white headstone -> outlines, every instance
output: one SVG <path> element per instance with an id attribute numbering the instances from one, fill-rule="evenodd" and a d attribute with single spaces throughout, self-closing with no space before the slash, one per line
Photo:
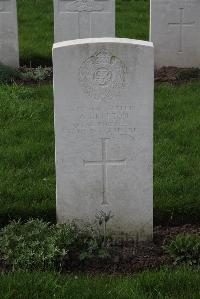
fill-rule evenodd
<path id="1" fill-rule="evenodd" d="M 9 66 L 14 67 L 18 67 L 19 65 L 19 55 L 18 36 L 17 17 L 16 0 L 0 0 L 0 63 Z"/>
<path id="2" fill-rule="evenodd" d="M 168 66 L 187 67 L 200 67 L 200 0 L 151 0 L 151 35 L 150 40 L 154 43 L 155 51 L 155 63 L 156 67 Z"/>
<path id="3" fill-rule="evenodd" d="M 153 145 L 153 71 L 154 67 L 152 43 L 127 39 L 109 38 L 101 38 L 97 39 L 82 39 L 54 44 L 53 53 L 54 77 L 55 125 L 56 151 L 57 197 L 57 218 L 60 223 L 74 220 L 93 221 L 98 212 L 110 213 L 114 216 L 108 223 L 108 229 L 115 234 L 126 234 L 132 236 L 136 236 L 141 240 L 152 239 L 152 194 L 153 186 L 152 167 Z"/>
<path id="4" fill-rule="evenodd" d="M 54 38 L 55 42 L 59 42 L 69 40 L 81 38 L 100 37 L 115 37 L 115 0 L 54 0 Z"/>

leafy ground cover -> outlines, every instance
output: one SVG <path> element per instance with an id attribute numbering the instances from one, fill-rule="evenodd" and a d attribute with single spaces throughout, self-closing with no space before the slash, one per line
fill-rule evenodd
<path id="1" fill-rule="evenodd" d="M 46 220 L 55 221 L 55 178 L 54 153 L 53 106 L 52 85 L 21 86 L 15 85 L 0 85 L 0 128 L 0 179 L 1 183 L 0 194 L 1 209 L 0 214 L 1 224 L 7 223 L 9 219 L 18 218 L 26 219 L 30 217 L 41 217 Z M 200 158 L 200 137 L 199 133 L 200 125 L 200 103 L 199 99 L 200 87 L 199 81 L 183 85 L 175 86 L 168 84 L 160 84 L 156 86 L 155 95 L 154 160 L 154 212 L 155 224 L 166 224 L 199 223 L 200 217 Z"/>
<path id="2" fill-rule="evenodd" d="M 157 272 L 145 272 L 134 277 L 116 277 L 100 276 L 96 277 L 82 276 L 69 276 L 46 272 L 20 273 L 15 273 L 5 274 L 0 276 L 0 298 L 5 299 L 11 298 L 16 299 L 32 298 L 30 299 L 42 298 L 71 299 L 75 298 L 84 299 L 94 299 L 92 298 L 107 299 L 157 299 L 155 298 L 164 299 L 199 299 L 200 295 L 199 274 L 199 269 L 194 270 L 185 268 L 171 270 L 169 269 L 164 269 Z"/>
<path id="3" fill-rule="evenodd" d="M 162 266 L 168 266 L 185 264 L 192 266 L 200 266 L 200 227 L 196 225 L 186 225 L 179 227 L 154 227 L 154 241 L 139 242 L 129 239 L 116 239 L 103 230 L 103 223 L 98 220 L 94 223 L 81 226 L 74 224 L 51 224 L 38 219 L 32 219 L 26 222 L 14 221 L 0 229 L 0 267 L 1 271 L 30 271 L 36 270 L 40 271 L 55 270 L 64 273 L 83 273 L 92 275 L 97 274 L 132 274 L 142 270 L 153 269 L 157 269 Z"/>
<path id="4" fill-rule="evenodd" d="M 52 83 L 53 75 L 53 68 L 51 67 L 42 67 L 40 66 L 35 68 L 31 68 L 21 67 L 17 69 L 14 69 L 4 65 L 0 64 L 0 84 L 8 84 L 15 83 L 21 85 L 25 84 L 27 85 L 47 83 Z"/>
<path id="5" fill-rule="evenodd" d="M 19 35 L 20 49 L 20 55 L 21 65 L 34 66 L 42 65 L 43 66 L 48 66 L 52 64 L 51 57 L 53 38 L 53 0 L 18 0 Z M 118 0 L 116 4 L 116 35 L 119 37 L 123 37 L 148 40 L 149 4 L 149 0 Z"/>

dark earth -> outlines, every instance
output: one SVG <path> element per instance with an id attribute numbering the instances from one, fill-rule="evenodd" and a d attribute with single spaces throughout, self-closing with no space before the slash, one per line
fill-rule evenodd
<path id="1" fill-rule="evenodd" d="M 164 227 L 158 226 L 154 228 L 154 237 L 153 242 L 145 242 L 135 245 L 131 242 L 124 242 L 113 248 L 113 257 L 109 260 L 94 260 L 86 261 L 82 263 L 78 263 L 73 265 L 66 265 L 65 272 L 69 273 L 73 273 L 100 274 L 110 274 L 114 275 L 127 274 L 133 274 L 144 270 L 151 269 L 158 269 L 162 266 L 174 266 L 173 261 L 170 257 L 165 251 L 163 247 L 166 245 L 179 234 L 200 234 L 200 226 L 187 224 L 187 225 L 172 227 Z"/>
<path id="2" fill-rule="evenodd" d="M 153 242 L 140 242 L 139 244 L 135 244 L 129 241 L 117 244 L 114 246 L 112 246 L 112 254 L 111 258 L 107 259 L 93 258 L 95 259 L 85 260 L 81 262 L 77 259 L 73 259 L 72 258 L 73 262 L 69 262 L 64 265 L 64 270 L 62 271 L 66 274 L 81 274 L 94 275 L 98 274 L 121 275 L 126 275 L 135 274 L 142 271 L 152 269 L 157 270 L 163 266 L 171 267 L 175 267 L 175 265 L 170 257 L 166 252 L 164 248 L 176 235 L 181 234 L 191 234 L 200 235 L 200 225 L 195 225 L 187 224 L 182 226 L 166 227 L 158 226 L 154 228 L 154 233 Z M 7 267 L 2 263 L 0 258 L 0 272 L 9 272 L 13 270 Z"/>
<path id="3" fill-rule="evenodd" d="M 196 68 L 187 68 L 167 67 L 163 67 L 155 71 L 155 82 L 166 82 L 174 84 L 180 84 L 193 81 L 196 80 L 200 80 L 200 69 Z M 42 69 L 45 70 L 45 74 L 42 77 L 44 78 L 38 79 L 36 75 L 35 77 L 33 73 L 38 72 L 38 68 L 32 68 L 22 67 L 17 71 L 20 73 L 25 74 L 29 73 L 33 74 L 33 76 L 29 76 L 22 78 L 18 78 L 14 79 L 15 83 L 20 84 L 28 85 L 32 84 L 45 83 L 51 83 L 52 81 L 53 75 L 53 71 L 52 67 L 47 67 Z"/>
<path id="4" fill-rule="evenodd" d="M 200 69 L 196 68 L 186 68 L 168 67 L 163 67 L 155 71 L 155 82 L 166 82 L 176 84 L 180 84 L 193 81 L 196 80 L 200 80 Z"/>

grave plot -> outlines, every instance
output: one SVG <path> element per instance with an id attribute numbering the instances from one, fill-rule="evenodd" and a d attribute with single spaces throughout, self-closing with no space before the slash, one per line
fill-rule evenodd
<path id="1" fill-rule="evenodd" d="M 20 50 L 20 69 L 0 66 L 0 253 L 0 299 L 13 298 L 119 298 L 148 299 L 167 298 L 199 298 L 200 228 L 200 204 L 199 200 L 200 186 L 200 134 L 200 96 L 200 72 L 196 58 L 198 53 L 198 1 L 158 1 L 157 9 L 161 9 L 164 27 L 158 21 L 156 32 L 165 30 L 166 46 L 165 64 L 173 65 L 155 70 L 155 98 L 153 111 L 153 50 L 150 42 L 129 40 L 125 38 L 148 39 L 149 2 L 141 0 L 124 1 L 120 0 L 116 2 L 116 35 L 125 39 L 106 38 L 84 41 L 85 35 L 99 32 L 103 28 L 108 32 L 114 17 L 113 10 L 109 12 L 110 22 L 96 24 L 97 18 L 103 18 L 110 1 L 60 1 L 60 18 L 70 14 L 75 25 L 71 31 L 66 28 L 66 32 L 75 34 L 72 41 L 68 40 L 54 47 L 54 89 L 52 79 L 53 1 L 18 0 Z M 12 1 L 0 1 L 0 24 L 13 24 L 10 17 Z M 0 39 L 14 31 L 9 27 L 9 32 L 3 31 Z M 164 3 L 169 5 L 163 11 Z M 165 40 L 161 35 L 162 46 Z M 173 47 L 169 42 L 173 39 Z"/>

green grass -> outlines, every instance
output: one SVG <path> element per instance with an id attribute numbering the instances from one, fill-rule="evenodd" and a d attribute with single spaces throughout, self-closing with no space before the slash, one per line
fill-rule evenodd
<path id="1" fill-rule="evenodd" d="M 176 87 L 167 84 L 158 86 L 155 91 L 155 112 L 154 135 L 154 204 L 155 208 L 154 212 L 156 223 L 168 222 L 170 218 L 175 223 L 190 223 L 194 222 L 199 223 L 200 219 L 200 133 L 199 135 L 200 127 L 200 83 L 197 82 Z"/>
<path id="2" fill-rule="evenodd" d="M 51 57 L 53 38 L 53 0 L 18 0 L 18 10 L 19 30 L 20 52 L 20 61 L 21 65 L 34 66 L 42 65 L 44 66 L 51 65 Z M 116 35 L 119 37 L 124 37 L 148 40 L 149 14 L 149 0 L 118 0 L 116 3 Z"/>
<path id="3" fill-rule="evenodd" d="M 41 273 L 37 272 L 29 273 L 14 273 L 2 275 L 0 278 L 0 298 L 5 299 L 23 299 L 28 298 L 35 299 L 39 298 L 46 299 L 54 298 L 59 299 L 95 299 L 159 299 L 200 299 L 199 271 L 185 268 L 181 268 L 173 271 L 168 269 L 161 270 L 157 272 L 146 272 L 133 277 L 112 277 L 100 276 L 96 277 L 80 276 L 66 276 L 54 273 Z"/>
<path id="4" fill-rule="evenodd" d="M 119 37 L 124 37 L 128 38 L 144 40 L 148 40 L 149 38 L 149 14 L 150 10 L 149 5 L 149 0 L 117 0 L 116 3 L 116 36 Z"/>
<path id="5" fill-rule="evenodd" d="M 31 216 L 40 216 L 44 219 L 55 220 L 55 184 L 54 151 L 53 110 L 52 85 L 25 87 L 12 85 L 0 87 L 0 137 L 0 180 L 1 184 L 0 191 L 0 222 L 5 225 L 10 219 L 17 218 L 26 219 Z M 157 85 L 155 93 L 155 120 L 154 143 L 154 214 L 155 224 L 162 224 L 170 222 L 175 224 L 184 223 L 199 223 L 200 217 L 200 132 L 200 86 L 199 81 L 180 86 L 172 86 L 168 84 Z"/>
<path id="6" fill-rule="evenodd" d="M 28 66 L 36 66 L 40 65 L 44 66 L 51 65 L 51 57 L 53 38 L 53 0 L 18 0 L 18 12 L 19 34 L 20 56 L 20 64 L 22 65 L 26 64 Z"/>
<path id="7" fill-rule="evenodd" d="M 41 86 L 25 87 L 12 85 L 14 86 L 1 86 L 0 89 L 0 151 L 0 180 L 1 184 L 0 191 L 0 206 L 1 204 L 0 217 L 1 221 L 12 219 L 13 217 L 22 218 L 27 218 L 27 216 L 41 216 L 45 219 L 55 219 L 55 182 L 54 159 L 54 143 L 53 120 L 53 112 L 52 89 L 51 85 Z"/>

